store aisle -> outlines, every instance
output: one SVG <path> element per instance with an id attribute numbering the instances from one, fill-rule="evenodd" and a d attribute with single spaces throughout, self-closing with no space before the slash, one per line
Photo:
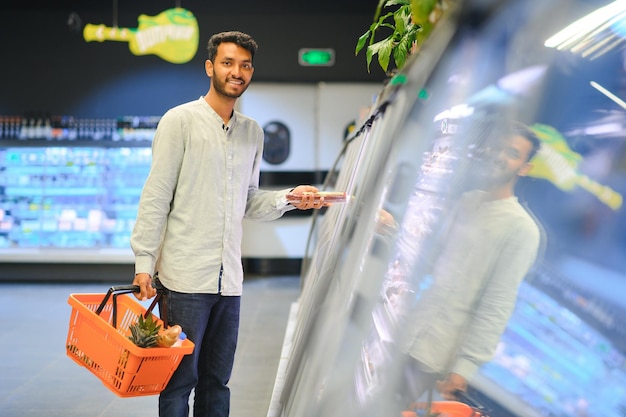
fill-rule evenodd
<path id="1" fill-rule="evenodd" d="M 71 307 L 66 303 L 70 293 L 103 293 L 113 284 L 103 283 L 75 284 L 17 284 L 1 283 L 0 289 L 0 415 L 4 417 L 152 417 L 157 415 L 157 396 L 121 398 L 112 393 L 92 374 L 72 361 L 65 353 L 65 344 Z M 265 277 L 245 280 L 239 343 L 231 384 L 232 398 L 231 417 L 266 416 L 270 402 L 291 305 L 296 301 L 300 290 L 299 277 Z"/>

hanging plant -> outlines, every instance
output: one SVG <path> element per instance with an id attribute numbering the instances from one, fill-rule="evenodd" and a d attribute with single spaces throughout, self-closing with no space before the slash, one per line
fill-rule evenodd
<path id="1" fill-rule="evenodd" d="M 430 33 L 435 24 L 439 21 L 444 11 L 447 7 L 447 0 L 380 0 L 376 9 L 373 21 L 368 30 L 358 39 L 355 51 L 357 55 L 367 44 L 366 53 L 367 68 L 369 73 L 372 59 L 376 55 L 381 68 L 387 73 L 389 69 L 389 65 L 392 57 L 396 69 L 402 69 L 409 55 L 416 52 L 419 46 Z M 379 31 L 390 32 L 389 36 L 376 41 Z M 383 14 L 386 9 L 392 10 Z"/>

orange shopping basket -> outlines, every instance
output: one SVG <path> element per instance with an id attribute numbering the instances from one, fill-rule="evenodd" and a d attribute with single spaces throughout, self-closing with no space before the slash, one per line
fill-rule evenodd
<path id="1" fill-rule="evenodd" d="M 72 308 L 66 345 L 66 354 L 78 364 L 85 367 L 103 382 L 105 386 L 120 397 L 132 397 L 159 394 L 165 387 L 184 356 L 192 353 L 195 345 L 186 338 L 180 347 L 162 347 L 140 348 L 128 339 L 130 332 L 129 327 L 138 320 L 138 315 L 151 316 L 156 300 L 147 310 L 127 293 L 140 291 L 138 286 L 119 286 L 110 288 L 106 294 L 70 294 L 68 302 Z M 162 325 L 162 321 L 153 315 L 154 319 Z"/>
<path id="2" fill-rule="evenodd" d="M 487 417 L 478 410 L 465 403 L 454 401 L 433 401 L 430 405 L 430 416 L 445 417 Z M 402 412 L 402 417 L 412 417 L 425 416 L 426 411 L 428 408 L 425 403 L 417 403 L 414 411 L 406 411 Z"/>
<path id="3" fill-rule="evenodd" d="M 402 417 L 419 417 L 427 415 L 441 417 L 489 417 L 490 410 L 465 392 L 457 390 L 456 395 L 460 401 L 431 401 L 412 403 L 413 411 L 402 411 Z"/>

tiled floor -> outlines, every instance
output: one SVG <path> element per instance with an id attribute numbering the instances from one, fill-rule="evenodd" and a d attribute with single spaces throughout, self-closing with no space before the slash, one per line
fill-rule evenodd
<path id="1" fill-rule="evenodd" d="M 157 396 L 121 398 L 111 392 L 92 374 L 66 356 L 65 345 L 71 308 L 66 302 L 70 293 L 105 293 L 110 286 L 120 283 L 56 284 L 17 284 L 1 283 L 0 288 L 0 417 L 145 417 L 157 415 Z M 232 392 L 231 417 L 264 417 L 268 412 L 291 306 L 297 299 L 300 289 L 299 277 L 264 277 L 245 280 L 239 343 L 230 387 Z"/>

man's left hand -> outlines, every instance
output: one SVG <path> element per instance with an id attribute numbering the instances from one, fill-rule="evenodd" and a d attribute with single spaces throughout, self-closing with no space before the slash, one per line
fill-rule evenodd
<path id="1" fill-rule="evenodd" d="M 315 194 L 319 191 L 316 187 L 309 185 L 299 185 L 291 191 L 291 194 L 302 196 L 299 202 L 291 202 L 292 205 L 301 210 L 314 209 L 318 209 L 322 207 L 330 206 L 330 203 L 325 202 L 323 197 L 316 198 Z"/>
<path id="2" fill-rule="evenodd" d="M 462 376 L 458 374 L 454 373 L 450 373 L 445 379 L 437 382 L 437 389 L 445 400 L 458 400 L 455 394 L 457 391 L 461 391 L 466 392 L 467 388 L 467 380 Z"/>

